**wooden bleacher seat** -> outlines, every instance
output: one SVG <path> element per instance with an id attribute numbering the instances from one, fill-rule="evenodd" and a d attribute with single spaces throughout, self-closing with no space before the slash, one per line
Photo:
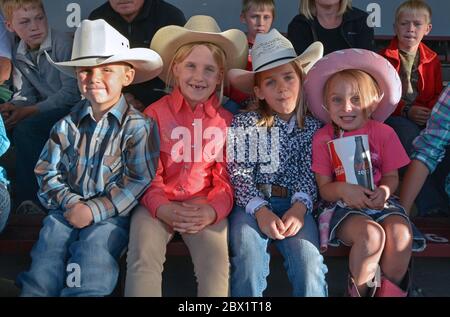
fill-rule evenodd
<path id="1" fill-rule="evenodd" d="M 32 247 L 38 238 L 43 216 L 24 215 L 26 216 L 11 215 L 8 225 L 0 236 L 0 254 L 9 254 L 13 255 L 24 254 L 29 254 Z M 427 238 L 427 247 L 423 252 L 413 253 L 413 257 L 450 257 L 450 218 L 422 218 L 416 217 L 413 221 L 419 229 Z M 176 239 L 168 244 L 167 253 L 168 256 L 183 256 L 188 255 L 188 250 L 184 243 L 181 239 Z M 344 247 L 335 248 L 330 246 L 324 256 L 330 257 L 343 256 L 347 256 L 350 248 Z M 271 253 L 275 255 L 279 252 L 272 246 Z"/>

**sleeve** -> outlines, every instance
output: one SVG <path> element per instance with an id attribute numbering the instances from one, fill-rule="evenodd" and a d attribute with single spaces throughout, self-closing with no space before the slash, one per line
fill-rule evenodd
<path id="1" fill-rule="evenodd" d="M 65 210 L 66 205 L 80 201 L 82 197 L 72 192 L 66 181 L 69 165 L 69 158 L 65 151 L 70 146 L 67 136 L 68 126 L 63 120 L 54 126 L 50 133 L 50 137 L 43 149 L 35 168 L 35 172 L 39 186 L 38 197 L 43 206 L 50 210 L 58 209 Z"/>
<path id="2" fill-rule="evenodd" d="M 221 162 L 216 162 L 214 167 L 212 170 L 212 183 L 213 189 L 208 194 L 207 200 L 209 204 L 213 207 L 216 212 L 217 216 L 215 224 L 219 222 L 228 216 L 231 211 L 233 207 L 233 188 L 232 188 L 227 170 L 226 159 Z"/>
<path id="3" fill-rule="evenodd" d="M 398 136 L 394 130 L 390 126 L 383 124 L 384 129 L 377 132 L 382 133 L 383 137 L 382 155 L 381 160 L 382 164 L 381 173 L 383 175 L 390 172 L 398 169 L 409 164 L 410 160 Z"/>
<path id="4" fill-rule="evenodd" d="M 415 151 L 412 155 L 412 159 L 416 159 L 425 164 L 430 171 L 430 173 L 434 171 L 439 162 L 441 162 L 445 155 L 447 148 L 450 144 L 450 86 L 447 87 L 434 108 L 430 118 L 427 123 L 427 126 L 413 142 L 413 146 Z"/>
<path id="5" fill-rule="evenodd" d="M 157 217 L 157 211 L 160 206 L 171 203 L 167 197 L 164 190 L 165 186 L 164 180 L 162 175 L 164 174 L 164 167 L 160 159 L 157 168 L 156 174 L 150 186 L 141 199 L 140 203 L 149 211 L 151 215 L 155 218 Z"/>
<path id="6" fill-rule="evenodd" d="M 0 114 L 0 156 L 2 156 L 8 149 L 10 145 L 10 142 L 7 136 L 7 135 L 2 117 Z"/>
<path id="7" fill-rule="evenodd" d="M 81 98 L 80 93 L 78 89 L 77 79 L 71 77 L 67 75 L 62 72 L 59 72 L 59 79 L 61 83 L 61 88 L 55 93 L 51 95 L 44 100 L 36 104 L 40 111 L 41 112 L 45 112 L 50 110 L 62 108 L 64 107 L 69 109 L 77 103 Z M 58 53 L 57 61 L 66 61 L 71 59 L 72 45 L 72 41 L 64 38 L 65 39 L 59 39 L 55 46 L 54 50 Z"/>
<path id="8" fill-rule="evenodd" d="M 428 102 L 427 107 L 431 110 L 437 102 L 441 94 L 443 89 L 442 82 L 443 82 L 442 77 L 442 70 L 441 63 L 438 58 L 437 55 L 433 64 L 434 69 L 433 73 L 435 74 L 434 79 L 434 95 L 432 99 Z"/>
<path id="9" fill-rule="evenodd" d="M 153 120 L 146 119 L 143 125 L 136 131 L 130 131 L 130 137 L 127 141 L 125 152 L 122 157 L 125 164 L 124 169 L 117 181 L 112 182 L 108 184 L 103 195 L 85 202 L 91 209 L 93 213 L 95 223 L 102 221 L 118 214 L 128 214 L 138 202 L 138 200 L 149 186 L 156 173 L 156 166 L 159 156 L 159 138 L 157 126 Z"/>
<path id="10" fill-rule="evenodd" d="M 300 15 L 298 15 L 288 24 L 288 30 L 287 37 L 294 47 L 296 52 L 298 55 L 302 54 L 309 45 L 313 43 L 314 39 L 312 35 L 312 31 L 305 30 L 305 26 L 311 28 L 300 20 Z"/>
<path id="11" fill-rule="evenodd" d="M 367 22 L 368 13 L 367 15 L 366 12 L 361 22 L 361 28 L 358 40 L 358 44 L 357 47 L 360 48 L 375 51 L 374 30 L 374 28 L 369 26 Z"/>
<path id="12" fill-rule="evenodd" d="M 38 92 L 31 83 L 21 72 L 15 65 L 12 73 L 13 85 L 14 93 L 10 102 L 17 106 L 27 106 L 36 104 L 38 100 Z"/>
<path id="13" fill-rule="evenodd" d="M 250 140 L 257 140 L 257 132 L 256 128 L 252 129 L 246 120 L 246 114 L 235 116 L 232 122 L 230 131 L 228 135 L 228 147 L 233 153 L 231 156 L 228 152 L 228 169 L 230 176 L 232 185 L 234 186 L 236 204 L 246 209 L 246 213 L 254 214 L 254 211 L 265 204 L 264 195 L 257 189 L 256 178 L 256 173 L 258 166 L 256 158 L 251 156 L 250 149 Z"/>
<path id="14" fill-rule="evenodd" d="M 317 131 L 313 138 L 312 157 L 312 168 L 311 166 L 312 171 L 318 174 L 332 177 L 334 173 L 333 174 L 333 169 L 329 152 L 327 142 L 330 141 L 326 137 L 326 132 L 324 128 L 318 131 Z"/>

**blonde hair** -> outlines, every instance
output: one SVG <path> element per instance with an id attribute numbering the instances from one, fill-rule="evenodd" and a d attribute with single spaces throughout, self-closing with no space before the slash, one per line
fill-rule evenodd
<path id="1" fill-rule="evenodd" d="M 275 5 L 274 0 L 243 0 L 242 3 L 242 7 L 241 14 L 244 15 L 250 10 L 251 6 L 255 6 L 256 8 L 261 10 L 267 8 L 272 11 L 272 17 L 275 18 Z"/>
<path id="2" fill-rule="evenodd" d="M 304 97 L 302 86 L 305 74 L 301 66 L 296 61 L 290 62 L 296 73 L 299 78 L 300 83 L 300 87 L 299 94 L 296 107 L 294 111 L 296 115 L 297 123 L 299 128 L 304 128 L 304 118 L 307 112 L 306 101 Z M 254 111 L 258 113 L 262 118 L 257 122 L 257 126 L 271 128 L 274 123 L 274 115 L 273 111 L 267 103 L 266 100 L 262 100 L 255 97 L 253 103 L 249 106 L 248 111 Z M 262 72 L 256 72 L 254 80 L 254 87 L 261 87 L 262 81 Z"/>
<path id="3" fill-rule="evenodd" d="M 303 14 L 307 19 L 312 20 L 313 20 L 316 15 L 316 9 L 315 0 L 300 0 L 300 14 Z M 340 0 L 340 5 L 338 13 L 339 16 L 343 15 L 346 11 L 352 8 L 351 0 Z"/>
<path id="4" fill-rule="evenodd" d="M 220 87 L 219 99 L 219 103 L 223 103 L 222 102 L 224 91 L 224 80 L 226 68 L 226 54 L 221 48 L 214 44 L 209 42 L 194 42 L 196 43 L 191 43 L 181 46 L 176 52 L 169 66 L 168 78 L 167 79 L 166 92 L 170 91 L 171 87 L 175 87 L 175 79 L 173 75 L 173 68 L 175 64 L 178 64 L 185 60 L 191 53 L 193 49 L 199 46 L 206 46 L 211 52 L 213 57 L 219 68 L 219 72 L 223 73 L 221 82 Z"/>
<path id="5" fill-rule="evenodd" d="M 418 11 L 422 11 L 427 14 L 425 14 L 427 19 L 426 23 L 431 23 L 432 14 L 432 10 L 430 6 L 424 1 L 420 0 L 409 0 L 404 2 L 396 9 L 395 16 L 395 23 L 397 23 L 400 17 L 400 15 L 406 11 L 410 11 L 414 13 L 416 15 Z"/>
<path id="6" fill-rule="evenodd" d="M 366 119 L 369 119 L 371 114 L 382 98 L 383 94 L 376 81 L 372 76 L 362 70 L 354 69 L 346 69 L 333 74 L 327 81 L 324 88 L 324 95 L 323 97 L 326 105 L 332 82 L 338 79 L 343 82 L 347 82 L 352 84 L 354 91 L 360 98 L 360 102 L 363 113 Z"/>
<path id="7" fill-rule="evenodd" d="M 1 0 L 1 9 L 3 13 L 5 20 L 10 22 L 12 19 L 14 11 L 30 6 L 34 7 L 36 6 L 41 8 L 45 15 L 45 12 L 44 7 L 41 0 Z"/>

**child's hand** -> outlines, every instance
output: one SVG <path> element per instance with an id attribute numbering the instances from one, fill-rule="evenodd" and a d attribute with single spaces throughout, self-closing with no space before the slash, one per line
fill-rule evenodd
<path id="1" fill-rule="evenodd" d="M 421 126 L 425 125 L 430 116 L 431 112 L 431 110 L 427 108 L 420 106 L 412 106 L 408 112 L 408 118 L 420 126 Z"/>
<path id="2" fill-rule="evenodd" d="M 366 208 L 370 208 L 371 201 L 372 200 L 368 197 L 374 193 L 370 190 L 365 188 L 359 185 L 350 184 L 346 183 L 342 183 L 342 192 L 341 196 L 343 201 L 351 208 L 361 209 Z"/>
<path id="3" fill-rule="evenodd" d="M 265 206 L 261 207 L 255 214 L 258 224 L 258 225 L 262 232 L 266 235 L 271 239 L 276 240 L 282 240 L 286 237 L 283 235 L 286 231 L 285 225 L 281 219 Z"/>
<path id="4" fill-rule="evenodd" d="M 283 215 L 282 220 L 285 226 L 285 231 L 282 235 L 286 238 L 296 235 L 301 228 L 303 227 L 304 223 L 304 216 L 306 213 L 306 206 L 299 202 L 297 202 L 292 205 L 292 207 Z"/>
<path id="5" fill-rule="evenodd" d="M 371 204 L 370 202 L 369 208 L 377 210 L 381 210 L 384 209 L 385 202 L 386 202 L 390 195 L 389 187 L 388 189 L 387 186 L 381 186 L 377 188 L 376 188 L 372 195 L 368 196 L 371 200 Z"/>
<path id="6" fill-rule="evenodd" d="M 181 222 L 182 220 L 177 212 L 179 210 L 182 208 L 181 203 L 173 202 L 170 203 L 165 205 L 160 206 L 157 210 L 157 218 L 161 220 L 169 226 L 173 228 L 175 222 Z M 192 207 L 193 211 L 198 209 L 196 207 Z"/>
<path id="7" fill-rule="evenodd" d="M 68 205 L 66 208 L 67 211 L 64 214 L 65 219 L 75 228 L 80 229 L 84 228 L 90 225 L 93 221 L 93 216 L 90 207 L 85 204 L 81 203 L 74 203 L 76 204 Z"/>
<path id="8" fill-rule="evenodd" d="M 4 117 L 4 121 L 6 129 L 10 129 L 15 127 L 19 122 L 35 114 L 40 110 L 35 106 L 18 107 L 13 105 L 14 104 L 6 103 L 1 105 L 0 106 L 0 112 Z"/>
<path id="9" fill-rule="evenodd" d="M 177 221 L 173 223 L 174 230 L 181 233 L 194 234 L 199 232 L 209 225 L 215 222 L 217 216 L 215 211 L 213 207 L 206 202 L 182 202 L 180 208 L 176 210 L 177 217 Z"/>

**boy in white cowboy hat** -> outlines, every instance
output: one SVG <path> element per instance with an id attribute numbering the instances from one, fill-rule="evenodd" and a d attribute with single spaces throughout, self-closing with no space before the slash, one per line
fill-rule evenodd
<path id="1" fill-rule="evenodd" d="M 167 244 L 178 231 L 190 250 L 198 285 L 198 296 L 229 296 L 229 266 L 227 236 L 227 217 L 233 205 L 233 192 L 226 169 L 224 158 L 226 134 L 233 115 L 221 107 L 221 101 L 217 94 L 218 90 L 222 93 L 226 69 L 230 67 L 245 67 L 248 53 L 246 37 L 242 31 L 233 29 L 222 32 L 213 18 L 208 16 L 192 16 L 184 27 L 170 26 L 160 29 L 153 38 L 151 48 L 160 54 L 164 62 L 164 69 L 160 76 L 168 85 L 174 82 L 173 92 L 148 107 L 144 113 L 157 120 L 161 138 L 161 149 L 159 165 L 155 179 L 141 200 L 142 207 L 133 214 L 131 225 L 125 296 L 161 296 L 162 273 Z"/>
<path id="2" fill-rule="evenodd" d="M 322 199 L 332 204 L 334 211 L 329 221 L 328 245 L 336 246 L 342 243 L 350 247 L 348 292 L 350 296 L 406 296 L 408 288 L 408 266 L 411 256 L 411 250 L 420 251 L 425 247 L 423 237 L 410 221 L 404 209 L 393 195 L 398 185 L 398 169 L 410 163 L 409 159 L 394 130 L 383 122 L 394 110 L 401 96 L 401 82 L 395 70 L 385 58 L 371 51 L 360 49 L 347 49 L 330 53 L 316 63 L 306 77 L 305 90 L 311 112 L 327 125 L 315 134 L 313 142 L 313 160 L 312 169 L 315 173 L 320 194 Z M 356 136 L 352 141 L 354 154 L 359 149 L 366 154 L 364 163 L 358 163 L 356 153 L 353 170 L 357 184 L 349 183 L 347 178 L 342 179 L 342 165 L 334 163 L 330 143 L 333 139 Z M 366 150 L 363 144 L 359 145 L 357 136 L 367 136 Z M 376 273 L 380 268 L 382 273 L 381 284 Z M 347 168 L 343 174 L 349 173 Z"/>
<path id="3" fill-rule="evenodd" d="M 231 127 L 236 139 L 228 157 L 228 166 L 232 183 L 235 190 L 236 205 L 229 218 L 230 223 L 231 277 L 231 296 L 262 296 L 267 284 L 266 280 L 269 273 L 270 256 L 267 250 L 269 244 L 273 242 L 285 259 L 285 265 L 292 287 L 294 296 L 327 296 L 327 288 L 325 276 L 327 268 L 318 249 L 319 244 L 317 228 L 312 213 L 312 207 L 317 198 L 317 189 L 311 169 L 311 152 L 313 135 L 321 126 L 319 121 L 306 114 L 306 107 L 303 100 L 302 86 L 305 74 L 322 55 L 324 46 L 319 42 L 314 43 L 302 54 L 298 57 L 292 44 L 275 29 L 266 34 L 258 34 L 252 49 L 253 71 L 233 69 L 229 73 L 229 80 L 234 86 L 249 94 L 254 93 L 257 101 L 249 111 L 235 116 Z M 254 157 L 251 153 L 257 150 L 258 156 Z"/>
<path id="4" fill-rule="evenodd" d="M 67 60 L 70 56 L 73 38 L 68 34 L 49 28 L 45 11 L 41 0 L 2 0 L 1 4 L 7 29 L 17 35 L 21 39 L 13 49 L 12 60 L 14 65 L 13 78 L 14 94 L 10 101 L 0 104 L 0 112 L 4 120 L 6 129 L 10 130 L 16 155 L 15 169 L 16 173 L 14 191 L 14 203 L 16 207 L 24 201 L 23 208 L 18 208 L 18 213 L 27 212 L 26 205 L 34 205 L 29 201 L 39 204 L 37 197 L 38 186 L 34 174 L 34 168 L 52 127 L 56 122 L 69 113 L 71 109 L 81 98 L 75 79 L 59 72 L 47 62 L 43 52 L 48 52 L 54 60 L 59 61 Z"/>
<path id="5" fill-rule="evenodd" d="M 158 75 L 162 68 L 161 57 L 151 50 L 142 48 L 130 49 L 128 40 L 103 20 L 83 20 L 75 35 L 71 61 L 55 63 L 47 56 L 50 62 L 61 71 L 77 79 L 80 90 L 86 99 L 80 102 L 72 112 L 55 125 L 41 155 L 35 170 L 40 185 L 39 198 L 42 204 L 51 211 L 45 219 L 39 238 L 31 253 L 32 263 L 29 271 L 21 274 L 18 279 L 22 296 L 105 296 L 111 294 L 116 284 L 119 271 L 117 260 L 128 244 L 129 213 L 138 202 L 137 200 L 149 185 L 155 173 L 159 150 L 159 142 L 156 124 L 128 104 L 121 91 L 131 83 L 146 81 Z"/>

